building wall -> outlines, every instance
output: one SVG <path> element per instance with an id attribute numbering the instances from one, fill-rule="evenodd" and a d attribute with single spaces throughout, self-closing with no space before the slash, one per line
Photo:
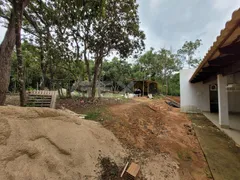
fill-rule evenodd
<path id="1" fill-rule="evenodd" d="M 229 109 L 229 112 L 240 112 L 240 92 L 228 92 Z M 233 75 L 229 75 L 228 78 L 228 84 L 235 83 L 240 84 L 240 73 L 237 73 Z"/>
<path id="2" fill-rule="evenodd" d="M 209 91 L 209 84 L 203 84 L 202 82 L 193 84 L 189 82 L 190 79 L 192 75 L 195 71 L 195 69 L 185 69 L 180 71 L 180 85 L 181 105 L 181 111 L 184 112 L 188 112 L 197 113 L 203 111 L 210 111 Z"/>
<path id="3" fill-rule="evenodd" d="M 204 84 L 201 82 L 193 84 L 189 82 L 189 80 L 194 72 L 195 72 L 195 69 L 185 69 L 180 71 L 180 84 L 181 104 L 181 111 L 184 112 L 190 112 L 194 113 L 204 111 L 210 111 L 209 89 L 209 85 L 212 84 L 217 84 L 217 82 L 215 81 L 208 83 Z M 240 92 L 228 92 L 228 96 L 229 112 L 240 112 Z M 240 73 L 236 73 L 238 74 L 230 75 L 228 77 L 228 84 L 235 83 L 240 84 Z"/>

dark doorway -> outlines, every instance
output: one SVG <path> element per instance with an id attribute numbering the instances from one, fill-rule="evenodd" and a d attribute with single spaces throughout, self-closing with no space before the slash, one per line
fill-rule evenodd
<path id="1" fill-rule="evenodd" d="M 210 85 L 209 90 L 210 88 L 210 112 L 213 113 L 217 113 L 219 111 L 218 108 L 218 96 L 217 85 Z"/>

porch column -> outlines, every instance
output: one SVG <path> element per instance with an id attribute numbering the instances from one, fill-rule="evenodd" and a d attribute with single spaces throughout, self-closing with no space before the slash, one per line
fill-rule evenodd
<path id="1" fill-rule="evenodd" d="M 218 91 L 218 97 L 219 115 L 219 123 L 222 128 L 229 128 L 229 120 L 228 103 L 228 93 L 226 88 L 227 84 L 227 77 L 220 74 L 218 76 L 217 74 Z"/>

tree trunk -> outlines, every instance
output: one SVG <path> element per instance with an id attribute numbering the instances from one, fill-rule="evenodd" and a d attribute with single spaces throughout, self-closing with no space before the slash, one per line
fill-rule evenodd
<path id="1" fill-rule="evenodd" d="M 6 92 L 7 94 L 9 84 L 11 67 L 11 57 L 14 47 L 16 39 L 15 34 L 15 21 L 14 14 L 15 13 L 11 12 L 10 18 L 7 30 L 4 38 L 0 46 L 0 105 L 4 105 L 6 97 Z M 26 7 L 29 1 L 30 0 L 27 0 L 23 1 L 23 9 Z"/>
<path id="2" fill-rule="evenodd" d="M 84 59 L 86 67 L 86 69 L 88 77 L 88 81 L 91 82 L 91 78 L 90 69 L 89 63 L 86 53 L 86 43 L 84 43 L 84 49 L 85 47 L 84 54 Z"/>
<path id="3" fill-rule="evenodd" d="M 50 39 L 51 37 L 48 25 L 47 26 L 47 36 L 46 45 L 47 57 L 47 61 L 49 65 L 50 81 L 48 87 L 49 90 L 52 90 L 53 82 L 53 78 L 54 74 L 53 69 L 53 65 L 52 58 L 50 52 Z"/>
<path id="4" fill-rule="evenodd" d="M 15 43 L 15 21 L 13 13 L 11 13 L 10 22 L 9 20 L 8 28 L 6 32 L 5 36 L 0 46 L 0 105 L 4 105 L 6 97 L 6 92 L 7 94 L 9 84 L 11 67 L 11 56 Z"/>
<path id="5" fill-rule="evenodd" d="M 100 99 L 101 95 L 101 84 L 100 83 L 101 79 L 101 75 L 103 66 L 103 62 L 101 61 L 99 69 L 100 69 L 98 74 L 98 78 L 97 78 L 99 83 L 98 84 L 98 96 Z"/>
<path id="6" fill-rule="evenodd" d="M 46 86 L 47 77 L 46 72 L 47 74 L 47 69 L 46 65 L 47 66 L 45 61 L 44 58 L 44 54 L 43 43 L 42 34 L 40 34 L 40 41 L 39 39 L 40 47 L 40 58 L 41 64 L 42 78 L 40 88 L 42 90 L 44 90 Z"/>
<path id="7" fill-rule="evenodd" d="M 70 81 L 68 81 L 66 92 L 66 96 L 67 98 L 71 98 L 72 97 L 71 94 L 71 90 Z"/>
<path id="8" fill-rule="evenodd" d="M 92 91 L 91 96 L 93 100 L 95 98 L 96 90 L 96 85 L 98 77 L 99 71 L 99 67 L 101 63 L 102 59 L 103 58 L 96 58 L 95 63 L 94 72 L 94 76 L 92 84 Z"/>
<path id="9" fill-rule="evenodd" d="M 24 66 L 24 62 L 22 57 L 21 40 L 21 30 L 22 26 L 23 8 L 23 2 L 20 0 L 14 0 L 13 2 L 15 18 L 15 25 L 16 43 L 16 50 L 18 65 L 18 81 L 19 85 L 20 101 L 20 106 L 24 106 L 25 104 L 26 95 L 25 84 L 25 77 L 24 72 L 25 74 Z"/>

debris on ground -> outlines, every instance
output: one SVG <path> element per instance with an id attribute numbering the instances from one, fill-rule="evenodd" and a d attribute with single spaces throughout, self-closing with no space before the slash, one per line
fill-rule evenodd
<path id="1" fill-rule="evenodd" d="M 193 126 L 192 126 L 188 124 L 184 124 L 185 129 L 186 128 L 188 136 L 189 135 L 194 135 L 195 136 L 196 135 L 194 130 Z"/>
<path id="2" fill-rule="evenodd" d="M 180 108 L 180 105 L 177 103 L 173 101 L 167 100 L 169 101 L 165 101 L 168 105 L 173 107 L 176 108 Z"/>
<path id="3" fill-rule="evenodd" d="M 127 162 L 126 165 L 125 165 L 120 177 L 124 177 L 123 176 L 129 164 L 129 162 Z"/>
<path id="4" fill-rule="evenodd" d="M 140 170 L 140 166 L 137 164 L 132 162 L 126 172 L 128 177 L 131 179 L 135 179 L 137 176 Z"/>
<path id="5" fill-rule="evenodd" d="M 148 94 L 148 97 L 149 99 L 153 99 L 153 95 L 152 94 Z"/>

